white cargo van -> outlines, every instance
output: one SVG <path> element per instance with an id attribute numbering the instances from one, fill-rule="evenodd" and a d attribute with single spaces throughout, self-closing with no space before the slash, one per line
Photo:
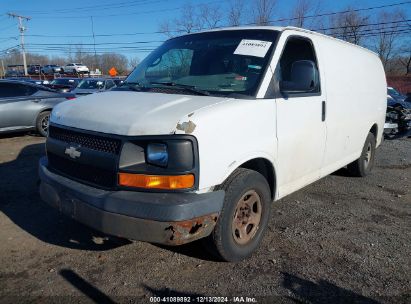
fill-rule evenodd
<path id="1" fill-rule="evenodd" d="M 149 55 L 129 76 L 122 87 L 112 91 L 61 103 L 52 112 L 47 145 L 47 157 L 40 160 L 41 195 L 44 200 L 78 221 L 109 234 L 137 240 L 173 245 L 177 245 L 204 238 L 206 246 L 224 260 L 237 261 L 246 258 L 257 248 L 265 232 L 270 215 L 271 203 L 345 166 L 354 176 L 366 176 L 373 167 L 375 149 L 381 143 L 386 109 L 386 80 L 381 62 L 375 54 L 363 48 L 323 35 L 298 28 L 260 27 L 248 27 L 217 30 L 186 35 L 169 40 Z"/>

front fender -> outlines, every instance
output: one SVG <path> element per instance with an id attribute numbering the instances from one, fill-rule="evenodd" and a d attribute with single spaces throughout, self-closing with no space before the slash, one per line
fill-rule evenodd
<path id="1" fill-rule="evenodd" d="M 237 168 L 242 164 L 254 158 L 263 158 L 268 160 L 276 167 L 277 146 L 276 131 L 276 112 L 275 101 L 263 99 L 247 100 L 232 99 L 194 112 L 181 119 L 177 126 L 177 133 L 190 133 L 197 138 L 199 146 L 200 177 L 199 184 L 200 191 L 220 184 Z"/>

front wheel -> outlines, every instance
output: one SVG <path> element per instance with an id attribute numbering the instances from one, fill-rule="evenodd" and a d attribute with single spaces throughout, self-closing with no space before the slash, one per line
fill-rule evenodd
<path id="1" fill-rule="evenodd" d="M 45 111 L 45 112 L 40 113 L 37 119 L 36 126 L 38 132 L 41 136 L 46 137 L 47 137 L 48 133 L 49 123 L 50 113 L 49 111 Z"/>
<path id="2" fill-rule="evenodd" d="M 352 176 L 360 177 L 364 177 L 368 175 L 371 171 L 374 165 L 376 145 L 376 141 L 375 136 L 371 133 L 369 133 L 366 139 L 360 158 L 353 162 L 348 165 L 347 168 L 349 172 Z"/>
<path id="3" fill-rule="evenodd" d="M 250 169 L 238 168 L 231 176 L 221 187 L 225 192 L 224 204 L 220 216 L 212 233 L 206 240 L 207 249 L 223 260 L 233 262 L 242 260 L 250 256 L 258 247 L 261 242 L 269 221 L 271 205 L 271 201 L 270 188 L 265 178 L 259 173 Z"/>

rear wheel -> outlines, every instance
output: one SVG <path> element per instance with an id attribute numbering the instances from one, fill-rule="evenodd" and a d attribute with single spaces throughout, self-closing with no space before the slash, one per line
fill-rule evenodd
<path id="1" fill-rule="evenodd" d="M 47 137 L 48 133 L 49 123 L 50 112 L 49 111 L 45 111 L 45 112 L 40 113 L 37 119 L 36 126 L 38 132 L 41 136 L 46 137 Z"/>
<path id="2" fill-rule="evenodd" d="M 376 141 L 375 136 L 371 133 L 369 133 L 363 148 L 360 158 L 355 161 L 347 166 L 348 170 L 351 175 L 359 177 L 364 177 L 368 175 L 371 171 L 374 166 L 375 153 L 376 145 Z"/>
<path id="3" fill-rule="evenodd" d="M 211 252 L 223 260 L 232 262 L 239 261 L 248 257 L 256 250 L 261 242 L 269 221 L 271 205 L 271 201 L 270 188 L 265 178 L 259 173 L 250 169 L 238 168 L 232 175 L 221 187 L 225 192 L 224 204 L 215 228 L 211 235 L 205 240 L 207 249 L 211 249 Z"/>

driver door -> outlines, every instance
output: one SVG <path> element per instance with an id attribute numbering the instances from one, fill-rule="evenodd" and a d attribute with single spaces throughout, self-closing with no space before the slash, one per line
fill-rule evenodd
<path id="1" fill-rule="evenodd" d="M 326 139 L 325 104 L 326 97 L 324 92 L 321 88 L 321 72 L 315 51 L 315 44 L 311 39 L 301 36 L 291 35 L 283 37 L 286 42 L 277 66 L 275 72 L 280 81 L 288 82 L 296 77 L 292 65 L 299 61 L 312 61 L 318 72 L 318 86 L 314 89 L 284 94 L 281 89 L 276 99 L 277 119 L 278 163 L 280 175 L 279 186 L 279 193 L 281 197 L 301 188 L 320 178 L 320 171 L 323 161 L 325 151 Z"/>

